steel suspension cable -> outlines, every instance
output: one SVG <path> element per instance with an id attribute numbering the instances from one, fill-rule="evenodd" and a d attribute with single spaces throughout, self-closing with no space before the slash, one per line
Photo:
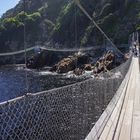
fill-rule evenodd
<path id="1" fill-rule="evenodd" d="M 26 67 L 27 61 L 27 50 L 26 37 L 26 28 L 25 17 L 24 20 L 24 32 L 23 30 L 24 34 L 24 48 L 25 52 L 24 52 L 25 66 L 25 78 L 26 82 L 25 80 L 26 84 L 26 93 L 28 93 L 29 89 L 28 79 L 27 66 Z M 26 0 L 22 1 L 25 3 L 23 3 L 24 7 L 24 16 L 26 13 Z"/>
<path id="2" fill-rule="evenodd" d="M 78 36 L 77 33 L 78 35 L 77 30 L 77 8 L 76 10 L 77 6 L 75 4 L 74 9 L 74 13 L 75 11 L 74 16 L 74 22 L 75 26 L 74 24 L 75 28 L 75 48 L 78 48 L 78 44 L 77 43 L 78 39 L 77 38 Z M 78 63 L 76 59 L 76 65 L 75 63 L 76 67 L 77 69 L 78 67 Z M 79 53 L 79 48 L 78 51 Z"/>
<path id="3" fill-rule="evenodd" d="M 65 48 L 59 49 L 55 48 L 57 49 L 53 48 L 46 47 L 48 48 L 45 47 L 47 46 L 41 46 L 43 47 L 39 47 L 43 50 L 44 50 L 56 52 L 75 52 L 79 51 L 79 48 Z M 25 50 L 19 50 L 21 51 L 10 52 L 4 53 L 0 53 L 0 57 L 5 56 L 9 56 L 16 55 L 20 54 L 25 53 Z M 80 47 L 81 52 L 82 51 L 86 51 L 95 50 L 95 48 L 93 48 L 98 46 L 96 46 L 92 47 L 94 46 L 90 46 L 85 48 Z M 35 45 L 34 47 L 28 48 L 26 49 L 26 53 L 33 50 L 33 49 L 37 47 Z"/>
<path id="4" fill-rule="evenodd" d="M 74 8 L 75 10 L 74 16 L 75 26 L 75 48 L 79 47 L 78 46 L 77 41 L 78 40 L 77 37 L 77 11 L 76 7 L 77 9 L 76 4 Z"/>
<path id="5" fill-rule="evenodd" d="M 105 33 L 97 24 L 94 20 L 83 7 L 80 2 L 79 0 L 74 0 L 74 1 L 76 4 L 85 15 L 91 20 L 96 27 L 105 37 L 116 50 L 122 55 L 124 55 L 117 47 Z"/>

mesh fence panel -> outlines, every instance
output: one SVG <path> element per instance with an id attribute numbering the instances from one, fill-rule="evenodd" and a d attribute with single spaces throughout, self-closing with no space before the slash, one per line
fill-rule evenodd
<path id="1" fill-rule="evenodd" d="M 85 138 L 109 102 L 116 92 L 129 68 L 131 62 L 131 58 L 129 60 L 113 71 L 119 71 L 123 74 L 121 78 L 107 78 L 103 80 L 95 79 L 90 79 L 83 82 L 68 86 L 48 91 L 40 93 L 33 94 L 17 98 L 0 104 L 0 140 L 81 140 Z"/>

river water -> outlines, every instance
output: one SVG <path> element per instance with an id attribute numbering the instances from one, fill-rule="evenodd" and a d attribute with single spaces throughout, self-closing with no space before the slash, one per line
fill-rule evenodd
<path id="1" fill-rule="evenodd" d="M 44 70 L 40 71 L 24 69 L 24 67 L 22 66 L 14 67 L 16 66 L 10 66 L 6 67 L 0 67 L 0 102 L 6 101 L 23 95 L 27 93 L 26 78 L 25 78 L 27 73 L 27 81 L 29 88 L 28 92 L 30 93 L 34 93 L 42 91 L 60 87 L 71 84 L 81 81 L 86 78 L 69 78 L 65 75 L 60 75 L 53 73 L 49 73 L 49 72 Z"/>

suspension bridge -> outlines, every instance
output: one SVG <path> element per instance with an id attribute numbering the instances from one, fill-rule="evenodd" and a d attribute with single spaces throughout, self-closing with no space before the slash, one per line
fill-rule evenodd
<path id="1" fill-rule="evenodd" d="M 31 94 L 29 93 L 23 96 L 7 101 L 0 103 L 0 140 L 83 140 L 81 139 L 90 140 L 140 140 L 140 85 L 140 64 L 139 57 L 131 54 L 129 59 L 118 67 L 111 71 L 111 73 L 115 74 L 119 72 L 122 74 L 118 77 L 114 77 L 109 74 L 109 78 L 101 79 L 92 78 L 85 81 L 55 89 Z M 78 0 L 76 2 L 78 6 L 96 26 L 112 45 L 118 52 L 122 55 L 122 54 L 108 37 L 81 6 Z M 31 50 L 35 47 L 32 48 L 10 53 L 0 54 L 0 56 L 20 54 Z M 135 48 L 139 49 L 138 44 Z M 138 55 L 140 50 L 137 50 Z M 136 41 L 138 42 L 138 35 Z M 53 49 L 54 52 L 58 50 Z M 132 41 L 136 39 L 134 37 Z M 65 51 L 69 51 L 66 48 Z"/>
<path id="2" fill-rule="evenodd" d="M 140 138 L 140 132 L 139 134 L 140 126 L 140 85 L 139 87 L 140 81 L 139 61 L 139 59 L 138 58 L 134 58 L 133 56 L 132 61 L 128 73 L 124 80 L 126 80 L 125 84 L 124 84 L 120 95 L 115 95 L 119 97 L 116 103 L 112 100 L 112 105 L 111 102 L 100 118 L 97 122 L 94 127 L 89 134 L 86 139 L 87 140 L 93 140 L 97 139 L 102 140 L 139 140 Z M 113 102 L 114 103 L 116 104 L 113 105 Z M 110 110 L 111 108 L 111 112 Z"/>
<path id="3" fill-rule="evenodd" d="M 127 61 L 114 70 L 114 73 L 121 72 L 121 78 L 115 78 L 111 77 L 103 80 L 97 79 L 92 78 L 82 82 L 67 86 L 47 91 L 37 93 L 27 94 L 21 97 L 16 98 L 5 102 L 0 103 L 0 139 L 3 140 L 11 139 L 9 140 L 22 139 L 44 140 L 61 139 L 74 139 L 97 140 L 125 140 L 140 139 L 140 135 L 139 131 L 140 127 L 140 96 L 139 92 L 140 90 L 140 86 L 139 57 L 131 56 Z M 96 113 L 100 116 L 98 120 L 95 119 Z M 108 105 L 108 97 L 112 98 Z M 94 125 L 93 122 L 97 122 Z"/>

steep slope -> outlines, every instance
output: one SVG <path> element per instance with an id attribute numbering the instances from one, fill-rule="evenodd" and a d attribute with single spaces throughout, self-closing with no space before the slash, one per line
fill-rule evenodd
<path id="1" fill-rule="evenodd" d="M 102 35 L 80 10 L 74 3 L 73 0 L 26 0 L 26 14 L 23 13 L 23 0 L 21 0 L 18 5 L 14 8 L 6 12 L 0 20 L 0 52 L 2 52 L 14 50 L 18 50 L 23 48 L 23 34 L 24 20 L 26 25 L 26 35 L 27 35 L 26 39 L 28 47 L 32 46 L 36 44 L 42 44 L 45 42 L 50 42 L 53 44 L 59 43 L 68 47 L 75 47 L 76 44 L 82 46 L 100 44 L 102 43 L 104 39 Z M 140 4 L 139 0 L 79 0 L 83 6 L 88 12 L 95 20 L 98 24 L 106 33 L 116 44 L 127 43 L 128 38 L 129 34 L 138 29 L 140 29 Z"/>
<path id="2" fill-rule="evenodd" d="M 68 0 L 25 0 L 25 8 L 26 12 L 30 14 L 35 12 L 40 8 L 47 7 L 46 12 L 45 10 L 46 14 L 45 16 L 49 19 L 51 20 L 55 20 L 58 15 L 60 11 L 62 6 L 63 6 L 65 3 L 66 5 Z M 4 14 L 3 17 L 4 18 L 16 16 L 19 12 L 23 11 L 24 7 L 24 0 L 20 0 L 19 4 L 17 4 L 15 8 L 11 9 Z"/>
<path id="3" fill-rule="evenodd" d="M 127 43 L 128 38 L 129 34 L 136 30 L 137 27 L 140 22 L 140 20 L 138 14 L 140 10 L 140 2 L 136 0 L 88 0 L 87 4 L 87 0 L 81 0 L 81 3 L 83 6 L 88 12 L 95 20 L 98 24 L 115 43 Z M 56 42 L 67 44 L 74 44 L 74 40 L 75 36 L 74 37 L 75 30 L 75 26 L 74 19 L 75 21 L 74 14 L 74 4 L 69 4 L 63 9 L 62 14 L 58 19 L 55 28 L 53 37 Z M 78 43 L 83 46 L 87 44 L 97 44 L 102 43 L 103 39 L 102 37 L 103 37 L 100 33 L 95 27 L 81 12 L 77 7 L 76 9 L 77 29 Z"/>
<path id="4" fill-rule="evenodd" d="M 21 0 L 17 6 L 15 8 L 11 9 L 5 13 L 2 17 L 0 21 L 0 51 L 2 52 L 18 50 L 23 49 L 23 35 L 24 21 L 25 19 L 26 31 L 26 40 L 28 47 L 32 46 L 39 43 L 39 44 L 48 40 L 49 35 L 52 31 L 55 24 L 55 21 L 60 11 L 64 4 L 68 3 L 67 2 L 66 0 L 37 0 L 39 1 L 33 0 L 26 0 L 25 7 L 26 12 L 25 15 L 23 11 L 24 9 L 24 5 L 23 0 Z"/>

